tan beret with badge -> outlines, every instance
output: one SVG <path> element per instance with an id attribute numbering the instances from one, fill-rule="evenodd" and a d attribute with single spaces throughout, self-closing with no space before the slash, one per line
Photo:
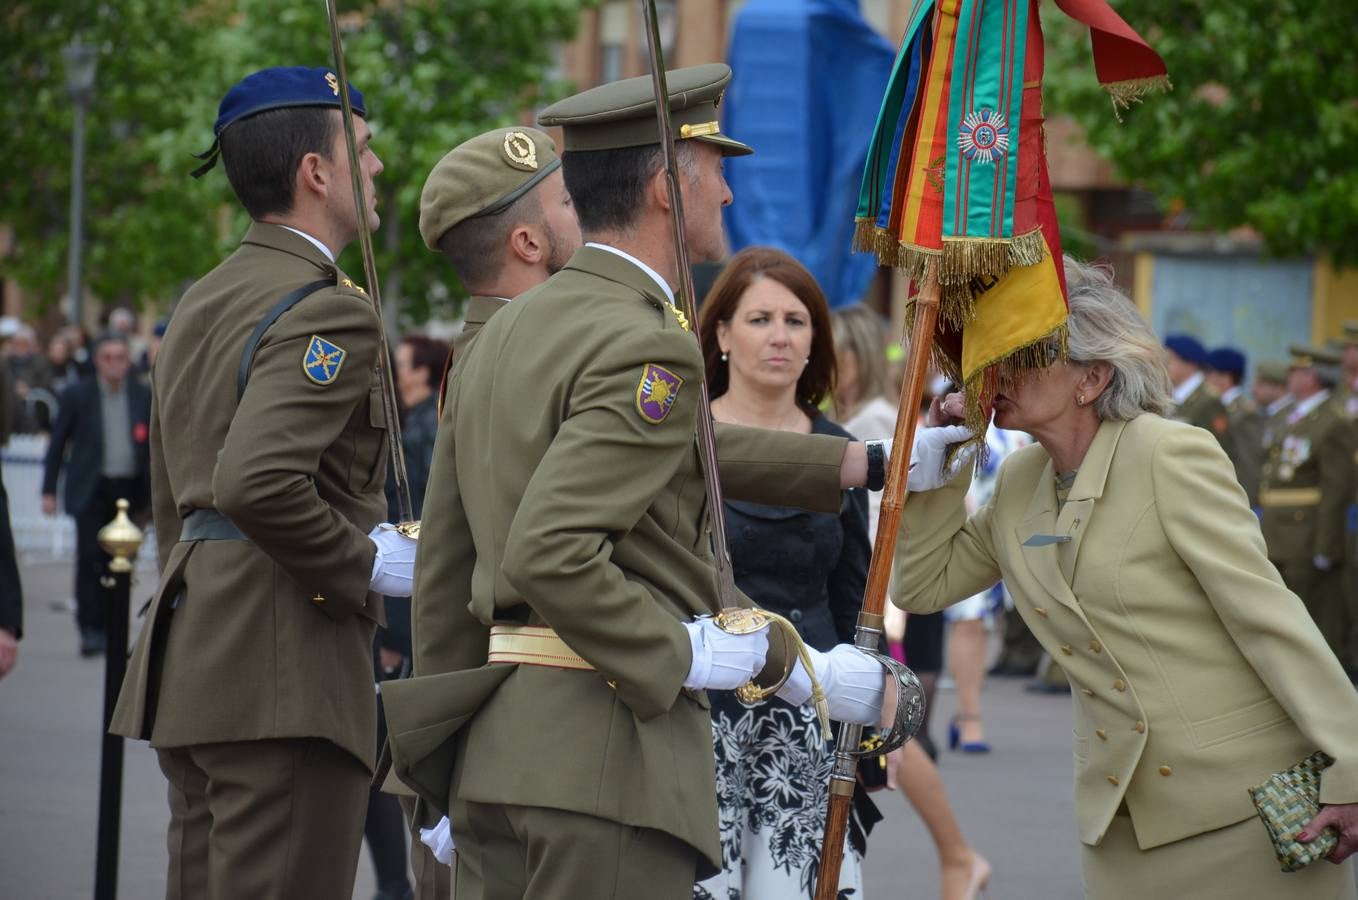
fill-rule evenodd
<path id="1" fill-rule="evenodd" d="M 427 178 L 421 194 L 419 228 L 426 246 L 437 252 L 439 241 L 449 229 L 468 219 L 501 213 L 560 166 L 554 142 L 547 134 L 529 127 L 519 126 L 498 129 L 470 139 L 447 153 L 435 166 Z"/>
<path id="2" fill-rule="evenodd" d="M 563 129 L 564 149 L 568 152 L 618 149 L 651 145 L 660 142 L 652 77 L 647 75 L 606 84 L 564 99 L 546 108 L 539 116 L 539 123 L 545 126 L 559 126 Z M 694 139 L 715 145 L 727 156 L 751 154 L 752 148 L 721 133 L 717 107 L 732 76 L 730 67 L 720 62 L 667 71 L 666 80 L 675 139 Z"/>

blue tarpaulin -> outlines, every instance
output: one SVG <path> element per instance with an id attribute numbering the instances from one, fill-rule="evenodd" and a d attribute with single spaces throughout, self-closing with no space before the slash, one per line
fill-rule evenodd
<path id="1" fill-rule="evenodd" d="M 859 302 L 877 267 L 873 255 L 851 253 L 855 211 L 866 154 L 895 56 L 893 47 L 861 17 L 857 0 L 749 0 L 737 15 L 728 58 L 735 75 L 722 103 L 723 131 L 755 147 L 755 155 L 729 161 L 726 174 L 735 198 L 724 219 L 733 251 L 755 244 L 785 249 L 807 266 L 820 283 L 833 307 Z"/>

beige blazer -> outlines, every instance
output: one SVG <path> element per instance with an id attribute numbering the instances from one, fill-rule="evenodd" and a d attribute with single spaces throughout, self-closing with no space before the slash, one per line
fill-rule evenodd
<path id="1" fill-rule="evenodd" d="M 897 560 L 894 600 L 909 611 L 928 612 L 947 606 L 1003 578 L 1023 619 L 1072 682 L 1075 713 L 1074 747 L 1078 830 L 1084 844 L 1098 845 L 1120 804 L 1126 802 L 1140 848 L 1147 849 L 1244 820 L 1255 813 L 1246 789 L 1320 748 L 1338 760 L 1322 778 L 1322 802 L 1358 802 L 1358 696 L 1301 604 L 1268 561 L 1260 530 L 1224 452 L 1209 432 L 1145 413 L 1130 422 L 1105 422 L 1099 430 L 1059 515 L 1051 460 L 1039 444 L 1010 455 L 1000 470 L 991 502 L 968 519 L 963 504 L 969 477 L 907 499 Z"/>

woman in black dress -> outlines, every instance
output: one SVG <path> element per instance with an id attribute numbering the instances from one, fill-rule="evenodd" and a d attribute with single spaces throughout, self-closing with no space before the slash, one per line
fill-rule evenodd
<path id="1" fill-rule="evenodd" d="M 795 707 L 775 697 L 755 707 L 743 705 L 730 691 L 711 694 L 724 870 L 695 887 L 695 899 L 812 897 L 821 849 L 831 752 L 810 705 Z M 835 377 L 835 357 L 827 302 L 811 274 L 787 253 L 769 248 L 749 248 L 733 256 L 704 302 L 700 327 L 713 415 L 717 422 L 805 433 L 849 435 L 818 411 Z M 760 606 L 789 618 L 808 645 L 822 651 L 852 640 L 870 557 L 865 490 L 846 490 L 839 516 L 728 500 L 725 504 L 726 528 L 737 586 Z M 862 823 L 856 821 L 840 879 L 841 896 L 861 897 Z"/>

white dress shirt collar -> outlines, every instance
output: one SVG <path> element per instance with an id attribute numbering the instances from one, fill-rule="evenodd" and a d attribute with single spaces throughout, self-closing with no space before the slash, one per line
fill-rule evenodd
<path id="1" fill-rule="evenodd" d="M 1243 391 L 1243 387 L 1236 385 L 1226 390 L 1220 397 L 1223 406 L 1229 406 Z"/>
<path id="2" fill-rule="evenodd" d="M 596 248 L 612 253 L 629 261 L 637 266 L 650 277 L 661 287 L 670 305 L 675 305 L 675 296 L 672 288 L 659 274 L 645 263 L 633 256 L 615 247 L 597 242 L 586 242 L 585 246 Z"/>
<path id="3" fill-rule="evenodd" d="M 320 250 L 332 264 L 335 262 L 336 258 L 329 248 L 318 239 L 311 235 L 298 229 L 285 225 L 280 226 L 306 239 Z"/>
<path id="4" fill-rule="evenodd" d="M 1291 424 L 1298 421 L 1330 398 L 1330 390 L 1322 390 L 1306 399 L 1298 401 L 1289 413 L 1288 419 Z"/>
<path id="5" fill-rule="evenodd" d="M 1196 372 L 1173 390 L 1173 399 L 1176 405 L 1181 406 L 1204 381 L 1204 375 L 1200 372 Z"/>

